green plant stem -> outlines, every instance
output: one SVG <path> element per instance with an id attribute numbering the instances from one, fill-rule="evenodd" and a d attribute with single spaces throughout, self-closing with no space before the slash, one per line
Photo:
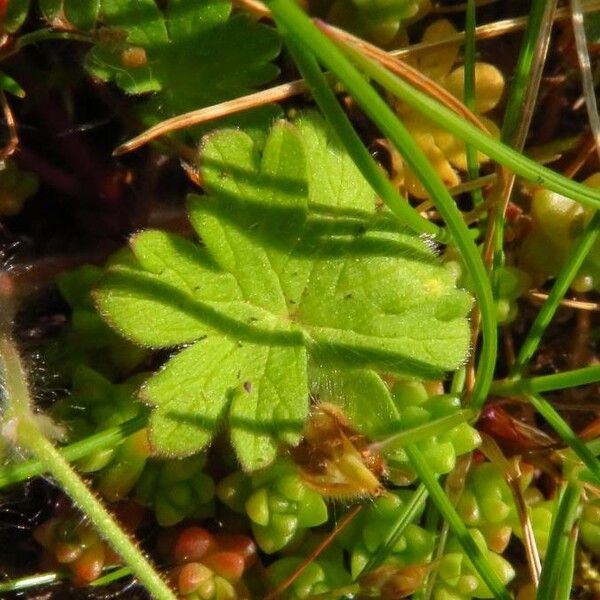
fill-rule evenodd
<path id="1" fill-rule="evenodd" d="M 565 444 L 569 446 L 590 471 L 597 485 L 600 485 L 600 463 L 585 443 L 581 441 L 577 435 L 567 423 L 547 400 L 535 393 L 531 393 L 527 397 L 529 401 L 543 417 L 559 436 Z"/>
<path id="2" fill-rule="evenodd" d="M 74 502 L 112 547 L 130 567 L 139 580 L 156 600 L 176 600 L 176 596 L 146 558 L 143 553 L 123 530 L 50 441 L 43 435 L 31 406 L 31 402 L 26 373 L 17 350 L 9 336 L 4 332 L 0 337 L 0 364 L 7 403 L 4 426 L 5 434 L 7 429 L 11 431 L 10 435 L 13 442 L 30 451 L 40 462 L 45 470 L 53 476 Z M 4 331 L 8 331 L 8 324 L 4 321 Z"/>
<path id="3" fill-rule="evenodd" d="M 495 598 L 502 600 L 510 600 L 510 595 L 490 565 L 487 559 L 475 542 L 463 521 L 460 517 L 429 466 L 425 458 L 417 447 L 408 445 L 405 450 L 412 466 L 420 479 L 427 489 L 432 500 L 456 537 L 475 568 Z"/>
<path id="4" fill-rule="evenodd" d="M 156 600 L 177 600 L 175 595 L 137 546 L 124 531 L 47 438 L 42 434 L 34 423 L 21 420 L 18 425 L 18 438 L 21 444 L 34 453 L 78 507 L 82 510 L 93 525 L 125 562 L 131 567 L 132 571 Z"/>
<path id="5" fill-rule="evenodd" d="M 338 42 L 341 48 L 363 72 L 405 103 L 424 115 L 437 125 L 448 131 L 463 141 L 472 145 L 484 154 L 528 181 L 536 185 L 564 195 L 583 204 L 600 209 L 600 193 L 592 188 L 570 180 L 559 174 L 533 161 L 522 154 L 508 147 L 481 130 L 426 94 L 416 89 L 377 63 L 343 42 Z"/>
<path id="6" fill-rule="evenodd" d="M 106 448 L 114 448 L 120 445 L 127 437 L 147 426 L 147 419 L 146 415 L 141 415 L 121 424 L 102 431 L 59 449 L 59 451 L 66 460 L 70 462 L 74 461 Z M 46 471 L 40 460 L 30 460 L 24 462 L 10 465 L 0 469 L 0 489 L 42 474 Z"/>
<path id="7" fill-rule="evenodd" d="M 25 34 L 19 37 L 16 42 L 17 48 L 21 49 L 26 46 L 43 41 L 49 41 L 64 40 L 85 42 L 89 43 L 93 43 L 94 39 L 91 35 L 87 34 L 69 31 L 57 31 L 50 29 L 38 29 L 38 30 Z"/>
<path id="8" fill-rule="evenodd" d="M 559 575 L 563 567 L 569 538 L 576 517 L 581 491 L 581 486 L 573 482 L 569 482 L 559 497 L 553 514 L 547 551 L 543 565 L 536 597 L 539 600 L 550 600 L 556 597 Z"/>
<path id="9" fill-rule="evenodd" d="M 422 510 L 428 496 L 427 488 L 421 483 L 413 494 L 410 500 L 398 516 L 394 524 L 389 531 L 385 539 L 354 579 L 355 580 L 364 573 L 367 573 L 381 565 L 391 552 L 406 528 L 417 516 Z"/>
<path id="10" fill-rule="evenodd" d="M 465 18 L 464 73 L 464 103 L 472 112 L 475 110 L 476 100 L 475 68 L 476 58 L 476 4 L 475 0 L 468 0 Z M 467 172 L 470 179 L 473 180 L 479 177 L 479 166 L 476 149 L 470 144 L 466 144 Z M 484 200 L 481 189 L 478 188 L 470 192 L 474 205 L 480 205 Z"/>
<path id="11" fill-rule="evenodd" d="M 525 339 L 519 350 L 518 356 L 512 369 L 509 378 L 516 378 L 521 376 L 536 350 L 543 335 L 555 314 L 563 298 L 579 271 L 586 257 L 593 247 L 600 233 L 600 213 L 596 213 L 585 228 L 562 266 L 558 275 L 544 304 L 540 310 Z"/>
<path id="12" fill-rule="evenodd" d="M 360 171 L 376 193 L 382 198 L 388 207 L 401 223 L 419 233 L 429 235 L 444 243 L 450 240 L 447 232 L 419 214 L 409 203 L 407 199 L 403 198 L 373 158 L 354 129 L 348 118 L 338 102 L 325 76 L 313 55 L 301 45 L 295 43 L 292 38 L 284 35 L 286 44 L 301 74 L 308 85 L 315 100 Z"/>
<path id="13" fill-rule="evenodd" d="M 558 390 L 600 382 L 600 367 L 599 365 L 564 372 L 560 373 L 523 379 L 509 379 L 494 382 L 491 387 L 490 392 L 497 395 L 519 395 L 534 392 L 544 392 Z"/>
<path id="14" fill-rule="evenodd" d="M 482 349 L 472 399 L 474 407 L 480 407 L 486 399 L 493 374 L 497 349 L 496 312 L 489 279 L 480 255 L 459 210 L 436 172 L 410 134 L 386 103 L 334 44 L 321 33 L 297 5 L 291 0 L 268 0 L 268 4 L 279 27 L 299 46 L 307 47 L 344 85 L 365 112 L 398 149 L 411 169 L 416 173 L 448 227 L 461 254 L 472 279 L 481 315 L 483 338 Z"/>

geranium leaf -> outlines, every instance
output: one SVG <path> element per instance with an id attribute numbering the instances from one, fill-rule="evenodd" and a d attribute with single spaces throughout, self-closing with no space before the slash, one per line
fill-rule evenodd
<path id="1" fill-rule="evenodd" d="M 182 351 L 167 363 L 166 367 L 146 383 L 141 397 L 156 408 L 150 420 L 151 442 L 161 453 L 172 455 L 187 455 L 204 448 L 227 413 L 234 447 L 243 466 L 249 470 L 258 469 L 270 463 L 275 457 L 278 441 L 294 442 L 298 439 L 308 408 L 308 395 L 306 383 L 306 353 L 302 345 L 285 347 L 248 344 L 218 336 L 211 336 Z"/>
<path id="2" fill-rule="evenodd" d="M 151 427 L 154 446 L 163 453 L 187 454 L 206 445 L 222 418 L 227 420 L 234 446 L 243 465 L 250 470 L 269 463 L 282 439 L 294 443 L 308 408 L 306 361 L 308 353 L 320 366 L 364 369 L 355 372 L 361 386 L 383 385 L 366 368 L 413 376 L 438 377 L 461 364 L 468 350 L 470 296 L 456 288 L 451 273 L 440 265 L 427 242 L 401 230 L 389 214 L 376 208 L 372 193 L 321 119 L 306 114 L 296 125 L 280 120 L 260 142 L 239 130 L 223 130 L 206 137 L 201 154 L 202 175 L 208 195 L 189 199 L 190 217 L 203 246 L 175 235 L 152 231 L 136 235 L 130 244 L 137 262 L 111 267 L 96 293 L 98 307 L 107 320 L 127 336 L 141 344 L 165 347 L 197 341 L 172 359 L 148 384 L 144 397 L 156 407 Z M 331 181 L 323 185 L 312 170 L 314 161 L 322 161 L 318 173 Z M 341 187 L 333 181 L 341 167 L 348 181 Z"/>

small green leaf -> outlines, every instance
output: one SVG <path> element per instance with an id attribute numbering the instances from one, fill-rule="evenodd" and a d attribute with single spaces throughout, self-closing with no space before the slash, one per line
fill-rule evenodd
<path id="1" fill-rule="evenodd" d="M 19 83 L 3 71 L 0 71 L 0 87 L 5 91 L 12 94 L 17 97 L 24 98 L 26 94 L 24 89 L 20 85 Z"/>
<path id="2" fill-rule="evenodd" d="M 139 0 L 132 2 L 125 0 L 102 0 L 101 19 L 106 28 L 99 43 L 88 53 L 85 63 L 86 69 L 93 75 L 103 80 L 112 80 L 127 93 L 138 94 L 161 90 L 161 85 L 155 75 L 151 62 L 147 60 L 144 64 L 128 67 L 123 53 L 132 47 L 142 47 L 147 53 L 151 49 L 165 47 L 169 42 L 167 30 L 161 13 L 154 0 Z"/>
<path id="3" fill-rule="evenodd" d="M 153 0 L 102 0 L 101 20 L 105 28 L 96 45 L 87 55 L 86 68 L 93 75 L 105 81 L 113 81 L 128 94 L 156 93 L 139 106 L 144 119 L 149 124 L 192 110 L 241 96 L 272 80 L 278 73 L 278 68 L 270 62 L 280 53 L 280 40 L 274 28 L 250 20 L 242 14 L 231 15 L 232 5 L 224 0 L 168 0 L 164 2 Z M 250 116 L 230 118 L 228 122 L 260 122 L 273 119 L 278 113 L 278 109 L 272 105 L 251 112 Z"/>

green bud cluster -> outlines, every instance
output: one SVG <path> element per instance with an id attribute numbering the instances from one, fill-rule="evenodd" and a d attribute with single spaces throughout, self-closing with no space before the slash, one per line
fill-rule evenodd
<path id="1" fill-rule="evenodd" d="M 228 506 L 237 512 L 247 514 L 251 521 L 252 529 L 257 543 L 264 552 L 271 553 L 280 550 L 297 538 L 306 529 L 324 523 L 328 517 L 327 505 L 320 494 L 306 486 L 292 462 L 280 461 L 267 468 L 256 472 L 249 476 L 237 471 L 220 481 L 217 488 L 217 496 Z"/>
<path id="2" fill-rule="evenodd" d="M 519 527 L 518 518 L 511 490 L 506 482 L 502 469 L 495 464 L 486 462 L 472 467 L 469 472 L 463 492 L 457 504 L 457 511 L 464 521 L 469 527 L 476 528 L 482 533 L 489 548 L 497 552 L 503 552 L 507 545 L 514 529 Z"/>
<path id="3" fill-rule="evenodd" d="M 492 594 L 483 581 L 456 538 L 450 537 L 446 546 L 446 551 L 439 564 L 433 592 L 433 600 L 469 600 L 473 598 L 493 598 Z M 515 576 L 515 572 L 511 564 L 500 555 L 487 548 L 484 535 L 475 528 L 470 531 L 476 543 L 487 559 L 489 564 L 504 585 L 508 584 Z"/>
<path id="4" fill-rule="evenodd" d="M 541 285 L 546 279 L 555 275 L 567 258 L 571 248 L 592 216 L 593 210 L 559 194 L 545 190 L 538 190 L 533 194 L 531 207 L 532 227 L 518 251 L 519 264 L 530 274 L 535 285 Z M 573 291 L 584 292 L 592 290 L 600 290 L 600 242 L 596 242 L 589 253 L 572 285 Z M 600 187 L 600 174 L 596 173 L 583 182 L 594 188 Z"/>
<path id="5" fill-rule="evenodd" d="M 126 376 L 148 356 L 148 351 L 133 344 L 117 334 L 101 317 L 93 303 L 92 290 L 100 280 L 104 272 L 101 268 L 90 265 L 86 265 L 60 275 L 57 279 L 59 291 L 72 309 L 70 324 L 66 332 L 46 348 L 45 357 L 65 383 L 69 381 L 75 369 L 80 365 L 88 365 L 110 378 Z M 112 262 L 123 259 L 126 255 L 122 252 L 114 256 Z"/>
<path id="6" fill-rule="evenodd" d="M 407 430 L 421 426 L 446 416 L 454 414 L 462 408 L 458 397 L 446 394 L 430 396 L 422 382 L 415 380 L 405 380 L 396 382 L 392 390 L 392 396 L 400 415 L 399 430 Z M 416 443 L 433 471 L 438 474 L 448 474 L 454 467 L 458 456 L 470 452 L 479 446 L 481 439 L 476 429 L 464 422 L 448 430 L 443 430 Z M 396 450 L 392 453 L 385 453 L 392 469 L 391 478 L 399 484 L 404 484 L 413 480 L 414 475 L 407 456 L 403 450 Z M 401 474 L 394 474 L 394 470 L 399 471 Z"/>
<path id="7" fill-rule="evenodd" d="M 504 472 L 498 465 L 489 462 L 475 465 L 470 469 L 463 492 L 457 504 L 457 511 L 467 526 L 477 529 L 483 536 L 489 549 L 501 554 L 508 544 L 513 533 L 522 538 L 521 526 L 513 495 L 505 478 Z M 551 514 L 550 502 L 546 502 L 538 489 L 530 485 L 533 474 L 532 468 L 525 464 L 521 464 L 520 487 L 525 501 L 529 508 L 530 517 L 539 551 L 544 554 L 547 544 Z"/>
<path id="8" fill-rule="evenodd" d="M 518 307 L 517 300 L 525 294 L 531 287 L 531 275 L 526 271 L 513 265 L 505 265 L 498 268 L 495 272 L 494 288 L 497 320 L 500 325 L 511 323 L 518 316 Z M 454 274 L 457 280 L 457 285 L 465 288 L 472 292 L 473 286 L 469 275 L 464 266 L 460 254 L 453 248 L 448 248 L 445 253 L 445 267 Z"/>
<path id="9" fill-rule="evenodd" d="M 525 271 L 513 266 L 502 266 L 497 271 L 495 285 L 497 320 L 500 325 L 511 323 L 517 316 L 518 312 L 517 300 L 527 292 L 531 286 L 531 280 Z"/>
<path id="10" fill-rule="evenodd" d="M 337 596 L 334 591 L 352 582 L 350 576 L 343 566 L 341 552 L 336 558 L 332 557 L 330 552 L 326 552 L 329 556 L 322 556 L 309 564 L 287 589 L 284 596 L 285 600 L 303 600 L 312 598 L 318 595 L 327 593 L 327 597 L 333 600 L 343 597 L 343 593 Z M 267 570 L 267 577 L 273 588 L 284 581 L 300 567 L 304 564 L 306 558 L 296 555 L 281 559 L 273 563 Z"/>
<path id="11" fill-rule="evenodd" d="M 77 441 L 104 429 L 119 425 L 146 412 L 144 405 L 135 401 L 134 397 L 144 376 L 140 375 L 130 379 L 122 384 L 113 384 L 99 373 L 87 367 L 79 365 L 73 375 L 72 394 L 59 401 L 52 408 L 52 417 L 66 426 L 70 441 Z M 146 430 L 142 430 L 131 435 L 119 446 L 97 451 L 77 461 L 77 468 L 84 473 L 95 473 L 98 490 L 110 501 L 116 501 L 126 496 L 134 486 L 143 470 L 150 453 Z"/>
<path id="12" fill-rule="evenodd" d="M 168 559 L 174 560 L 178 564 L 169 571 L 169 579 L 182 600 L 241 600 L 249 597 L 243 578 L 245 571 L 255 563 L 256 548 L 254 542 L 246 536 L 223 533 L 213 534 L 203 528 L 192 526 L 180 531 L 171 548 L 169 543 L 163 550 L 168 550 Z"/>
<path id="13" fill-rule="evenodd" d="M 116 562 L 116 557 L 105 544 L 93 526 L 78 514 L 71 513 L 67 515 L 54 517 L 39 525 L 33 532 L 34 539 L 44 548 L 45 553 L 42 558 L 43 567 L 67 569 L 74 585 L 86 585 L 98 578 L 105 566 Z"/>
<path id="14" fill-rule="evenodd" d="M 389 492 L 377 499 L 367 508 L 362 511 L 342 533 L 339 538 L 339 542 L 350 554 L 350 564 L 352 577 L 357 577 L 362 571 L 371 558 L 384 542 L 398 517 L 403 510 L 411 493 L 404 491 Z M 423 564 L 429 557 L 433 550 L 434 544 L 434 535 L 412 522 L 405 529 L 395 544 L 385 563 L 400 567 L 417 564 Z"/>
<path id="15" fill-rule="evenodd" d="M 181 459 L 152 459 L 148 461 L 135 489 L 134 498 L 143 505 L 154 508 L 157 521 L 161 526 L 171 526 L 189 517 L 202 518 L 210 516 L 214 513 L 214 498 L 215 486 L 211 477 L 203 472 L 206 462 L 206 455 L 196 455 Z"/>

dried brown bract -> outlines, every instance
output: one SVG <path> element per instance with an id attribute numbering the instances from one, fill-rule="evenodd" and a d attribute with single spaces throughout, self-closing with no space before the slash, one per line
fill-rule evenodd
<path id="1" fill-rule="evenodd" d="M 384 489 L 380 481 L 386 470 L 384 459 L 372 448 L 371 441 L 353 428 L 341 410 L 333 404 L 320 403 L 307 422 L 302 441 L 292 451 L 292 455 L 299 468 L 304 481 L 323 495 L 339 498 L 350 498 L 368 496 L 374 497 L 382 494 Z"/>

